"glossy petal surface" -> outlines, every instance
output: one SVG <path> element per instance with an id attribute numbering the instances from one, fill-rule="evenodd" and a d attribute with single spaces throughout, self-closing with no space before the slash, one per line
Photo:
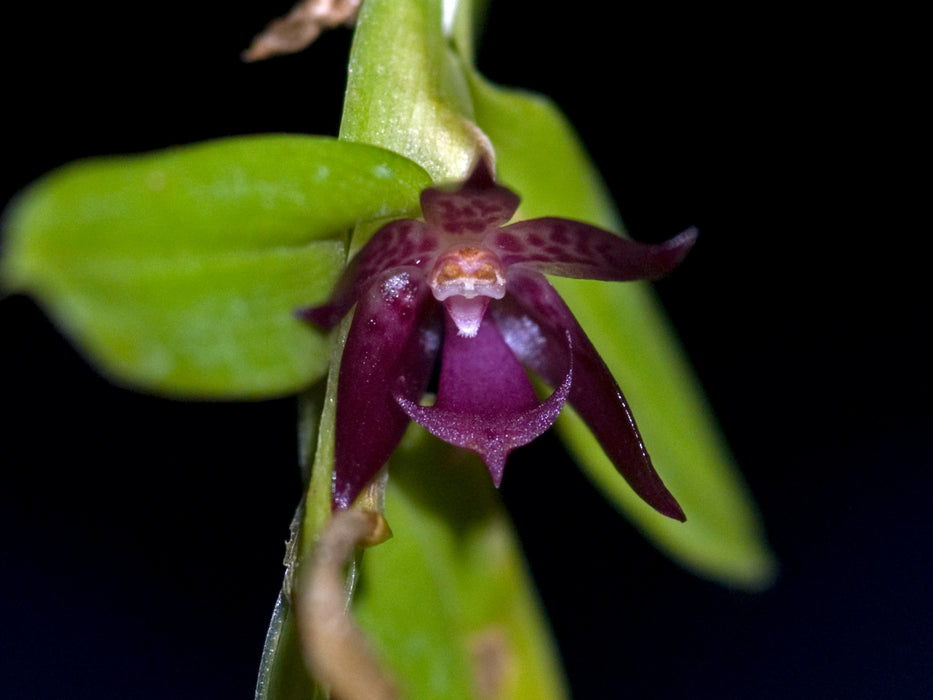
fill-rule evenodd
<path id="1" fill-rule="evenodd" d="M 386 462 L 401 438 L 409 421 L 393 399 L 396 393 L 409 398 L 418 399 L 426 388 L 438 340 L 424 325 L 431 308 L 425 308 L 431 292 L 416 268 L 398 268 L 384 274 L 371 285 L 360 300 L 351 325 L 341 363 L 337 401 L 334 505 L 341 508 L 347 508 L 361 489 Z"/>
<path id="2" fill-rule="evenodd" d="M 544 277 L 534 272 L 514 270 L 510 276 L 508 300 L 514 304 L 511 309 L 504 306 L 497 316 L 506 341 L 514 352 L 532 369 L 553 385 L 561 381 L 562 367 L 566 367 L 566 345 L 560 342 L 565 332 L 571 333 L 574 374 L 568 400 L 584 419 L 619 472 L 639 496 L 664 515 L 683 521 L 685 515 L 654 469 L 626 400 L 606 366 L 561 298 Z M 528 322 L 535 326 L 536 330 L 529 329 Z"/>
<path id="3" fill-rule="evenodd" d="M 448 320 L 437 399 L 434 406 L 426 407 L 400 396 L 399 403 L 408 416 L 445 442 L 474 451 L 483 458 L 497 487 L 501 482 L 506 458 L 512 449 L 528 443 L 546 431 L 557 418 L 572 385 L 571 371 L 567 371 L 553 394 L 544 402 L 540 404 L 525 372 L 491 320 L 486 318 L 475 337 L 466 338 L 458 334 L 455 323 Z"/>
<path id="4" fill-rule="evenodd" d="M 439 237 L 421 222 L 413 219 L 401 219 L 390 222 L 381 228 L 349 263 L 339 279 L 335 288 L 326 304 L 302 309 L 297 315 L 324 328 L 332 328 L 352 307 L 377 276 L 392 268 L 406 266 L 420 266 L 425 256 L 435 252 L 439 247 Z"/>

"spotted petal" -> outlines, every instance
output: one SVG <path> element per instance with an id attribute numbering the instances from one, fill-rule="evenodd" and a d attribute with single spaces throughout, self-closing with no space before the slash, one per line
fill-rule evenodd
<path id="1" fill-rule="evenodd" d="M 402 437 L 409 420 L 393 399 L 394 394 L 417 399 L 426 389 L 439 341 L 439 328 L 432 329 L 429 315 L 438 308 L 429 303 L 430 291 L 418 269 L 396 268 L 382 274 L 368 287 L 359 302 L 352 321 L 341 362 L 336 409 L 334 506 L 347 508 L 362 488 L 386 462 Z"/>
<path id="2" fill-rule="evenodd" d="M 453 235 L 470 234 L 481 234 L 490 229 L 507 223 L 517 211 L 520 200 L 516 194 L 507 188 L 495 183 L 490 167 L 484 159 L 479 159 L 466 182 L 456 184 L 455 190 L 444 186 L 425 189 L 421 196 L 421 204 L 425 219 L 429 225 L 444 233 Z"/>
<path id="3" fill-rule="evenodd" d="M 349 263 L 339 279 L 334 291 L 326 304 L 299 310 L 297 316 L 325 328 L 332 328 L 342 319 L 378 275 L 395 267 L 418 265 L 424 256 L 436 251 L 439 246 L 438 236 L 431 231 L 421 221 L 410 219 L 400 219 L 391 222 L 380 229 Z"/>
<path id="4" fill-rule="evenodd" d="M 522 221 L 503 228 L 493 236 L 492 241 L 504 265 L 526 265 L 540 272 L 567 277 L 619 281 L 660 278 L 670 273 L 683 259 L 696 241 L 697 231 L 691 228 L 660 244 L 639 243 L 594 226 L 569 219 L 546 217 Z"/>
<path id="5" fill-rule="evenodd" d="M 565 372 L 553 394 L 540 404 L 527 375 L 491 320 L 487 318 L 482 323 L 476 336 L 469 338 L 459 335 L 455 323 L 448 318 L 437 400 L 433 406 L 425 406 L 399 395 L 398 403 L 408 416 L 439 438 L 451 444 L 472 450 L 484 459 L 496 486 L 500 485 L 506 458 L 511 450 L 528 443 L 542 434 L 554 423 L 572 387 L 572 370 Z"/>
<path id="6" fill-rule="evenodd" d="M 625 398 L 606 366 L 564 302 L 546 279 L 535 271 L 512 268 L 510 275 L 507 295 L 500 303 L 490 309 L 502 331 L 504 340 L 523 363 L 552 385 L 557 385 L 567 364 L 567 345 L 563 338 L 568 331 L 571 337 L 574 377 L 567 400 L 581 415 L 617 469 L 639 496 L 662 514 L 682 521 L 686 519 L 681 508 L 662 482 L 651 462 Z"/>

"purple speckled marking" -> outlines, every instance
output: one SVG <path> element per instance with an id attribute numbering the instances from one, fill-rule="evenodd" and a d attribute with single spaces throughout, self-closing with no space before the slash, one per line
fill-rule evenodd
<path id="1" fill-rule="evenodd" d="M 502 251 L 509 253 L 517 253 L 525 249 L 525 245 L 518 237 L 506 232 L 499 232 L 494 239 L 494 245 L 496 246 Z"/>
<path id="2" fill-rule="evenodd" d="M 421 203 L 425 218 L 429 225 L 438 227 L 451 234 L 468 233 L 479 233 L 506 223 L 514 215 L 519 203 L 519 197 L 506 188 L 484 181 L 479 177 L 467 181 L 459 190 L 451 192 L 441 188 L 429 188 L 422 193 Z"/>
<path id="3" fill-rule="evenodd" d="M 696 231 L 689 230 L 663 243 L 654 245 L 639 243 L 584 223 L 558 218 L 543 218 L 521 222 L 507 226 L 494 238 L 504 266 L 523 264 L 547 273 L 572 277 L 611 280 L 655 279 L 669 273 L 684 257 L 695 241 Z M 522 241 L 521 247 L 514 245 L 515 240 Z"/>

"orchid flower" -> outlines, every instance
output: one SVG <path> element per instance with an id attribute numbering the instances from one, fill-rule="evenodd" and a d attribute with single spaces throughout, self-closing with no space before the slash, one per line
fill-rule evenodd
<path id="1" fill-rule="evenodd" d="M 693 245 L 697 234 L 692 228 L 658 245 L 641 244 L 581 222 L 559 218 L 539 218 L 506 225 L 518 208 L 519 196 L 494 181 L 489 163 L 481 157 L 466 181 L 453 187 L 429 187 L 420 195 L 424 221 L 400 218 L 382 227 L 351 261 L 327 303 L 300 311 L 302 318 L 331 329 L 356 305 L 340 369 L 337 406 L 334 506 L 346 509 L 386 462 L 412 419 L 446 442 L 476 452 L 485 462 L 496 486 L 500 485 L 508 452 L 537 438 L 553 424 L 566 401 L 582 415 L 619 472 L 639 496 L 664 515 L 683 521 L 684 513 L 653 467 L 625 398 L 585 333 L 543 274 L 616 281 L 659 278 L 677 266 Z M 440 374 L 436 401 L 430 406 L 420 404 L 440 354 Z M 555 389 L 549 398 L 540 403 L 523 365 Z"/>
<path id="2" fill-rule="evenodd" d="M 280 134 L 238 136 L 141 155 L 94 159 L 66 166 L 26 188 L 3 215 L 0 291 L 29 293 L 104 375 L 124 386 L 177 399 L 259 400 L 298 395 L 300 458 L 306 489 L 293 521 L 283 584 L 265 640 L 256 700 L 325 697 L 325 686 L 348 698 L 319 663 L 325 655 L 350 678 L 360 678 L 360 640 L 372 642 L 373 657 L 410 697 L 569 697 L 555 645 L 508 513 L 496 493 L 509 452 L 545 433 L 568 403 L 576 412 L 559 425 L 572 456 L 609 501 L 676 562 L 708 579 L 754 591 L 768 585 L 776 570 L 757 513 L 684 355 L 643 284 L 592 290 L 571 280 L 555 281 L 563 299 L 544 275 L 612 281 L 655 279 L 675 269 L 696 241 L 692 228 L 658 245 L 641 244 L 605 230 L 622 230 L 607 192 L 573 127 L 550 99 L 488 82 L 476 68 L 474 46 L 485 3 L 441 0 L 367 0 L 363 4 L 307 2 L 293 18 L 322 6 L 359 12 L 348 63 L 339 137 Z M 653 468 L 631 412 L 609 366 L 638 405 L 642 427 L 683 509 Z M 493 478 L 474 459 L 452 465 L 446 443 L 478 453 Z M 494 179 L 492 153 L 504 179 L 522 192 L 524 220 L 512 223 L 520 198 Z M 361 564 L 354 547 L 382 542 L 373 525 L 392 523 L 393 541 L 368 548 Z M 572 556 L 565 567 L 584 584 L 599 573 Z M 361 634 L 326 624 L 349 611 Z M 412 420 L 427 429 L 401 440 Z M 292 91 L 303 94 L 309 84 L 303 73 Z M 590 331 L 603 360 L 570 309 Z M 668 517 L 657 518 L 634 494 Z M 389 460 L 394 479 L 382 481 Z M 14 330 L 11 340 L 32 342 Z M 33 392 L 59 390 L 44 383 Z"/>

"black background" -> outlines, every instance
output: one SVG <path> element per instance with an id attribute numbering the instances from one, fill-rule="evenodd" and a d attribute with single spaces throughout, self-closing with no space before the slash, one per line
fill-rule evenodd
<path id="1" fill-rule="evenodd" d="M 900 214 L 919 187 L 898 177 L 917 160 L 908 127 L 912 89 L 902 70 L 912 51 L 907 24 L 884 18 L 835 17 L 760 8 L 746 14 L 620 8 L 607 18 L 594 3 L 552 13 L 537 3 L 499 3 L 493 7 L 479 65 L 492 80 L 549 93 L 571 118 L 610 185 L 633 236 L 657 241 L 694 223 L 703 236 L 681 271 L 657 285 L 760 505 L 783 574 L 772 590 L 756 595 L 733 592 L 690 576 L 662 557 L 603 502 L 568 460 L 545 460 L 561 448 L 553 437 L 515 453 L 502 489 L 520 532 L 558 637 L 575 698 L 922 698 L 932 690 L 933 618 L 930 609 L 931 382 L 925 341 L 930 293 L 919 284 L 924 262 L 920 243 L 930 230 L 907 223 Z M 283 544 L 300 489 L 294 444 L 293 400 L 243 404 L 188 404 L 144 396 L 108 385 L 83 361 L 29 300 L 16 296 L 0 302 L 3 408 L 0 484 L 0 696 L 14 698 L 251 698 L 263 636 L 280 582 Z M 242 65 L 238 52 L 288 1 L 232 10 L 230 3 L 169 1 L 147 6 L 4 9 L 4 200 L 38 175 L 75 157 L 146 150 L 226 135 L 280 131 L 336 134 L 350 31 L 339 29 L 302 54 L 257 65 Z M 878 42 L 895 38 L 894 54 Z"/>

